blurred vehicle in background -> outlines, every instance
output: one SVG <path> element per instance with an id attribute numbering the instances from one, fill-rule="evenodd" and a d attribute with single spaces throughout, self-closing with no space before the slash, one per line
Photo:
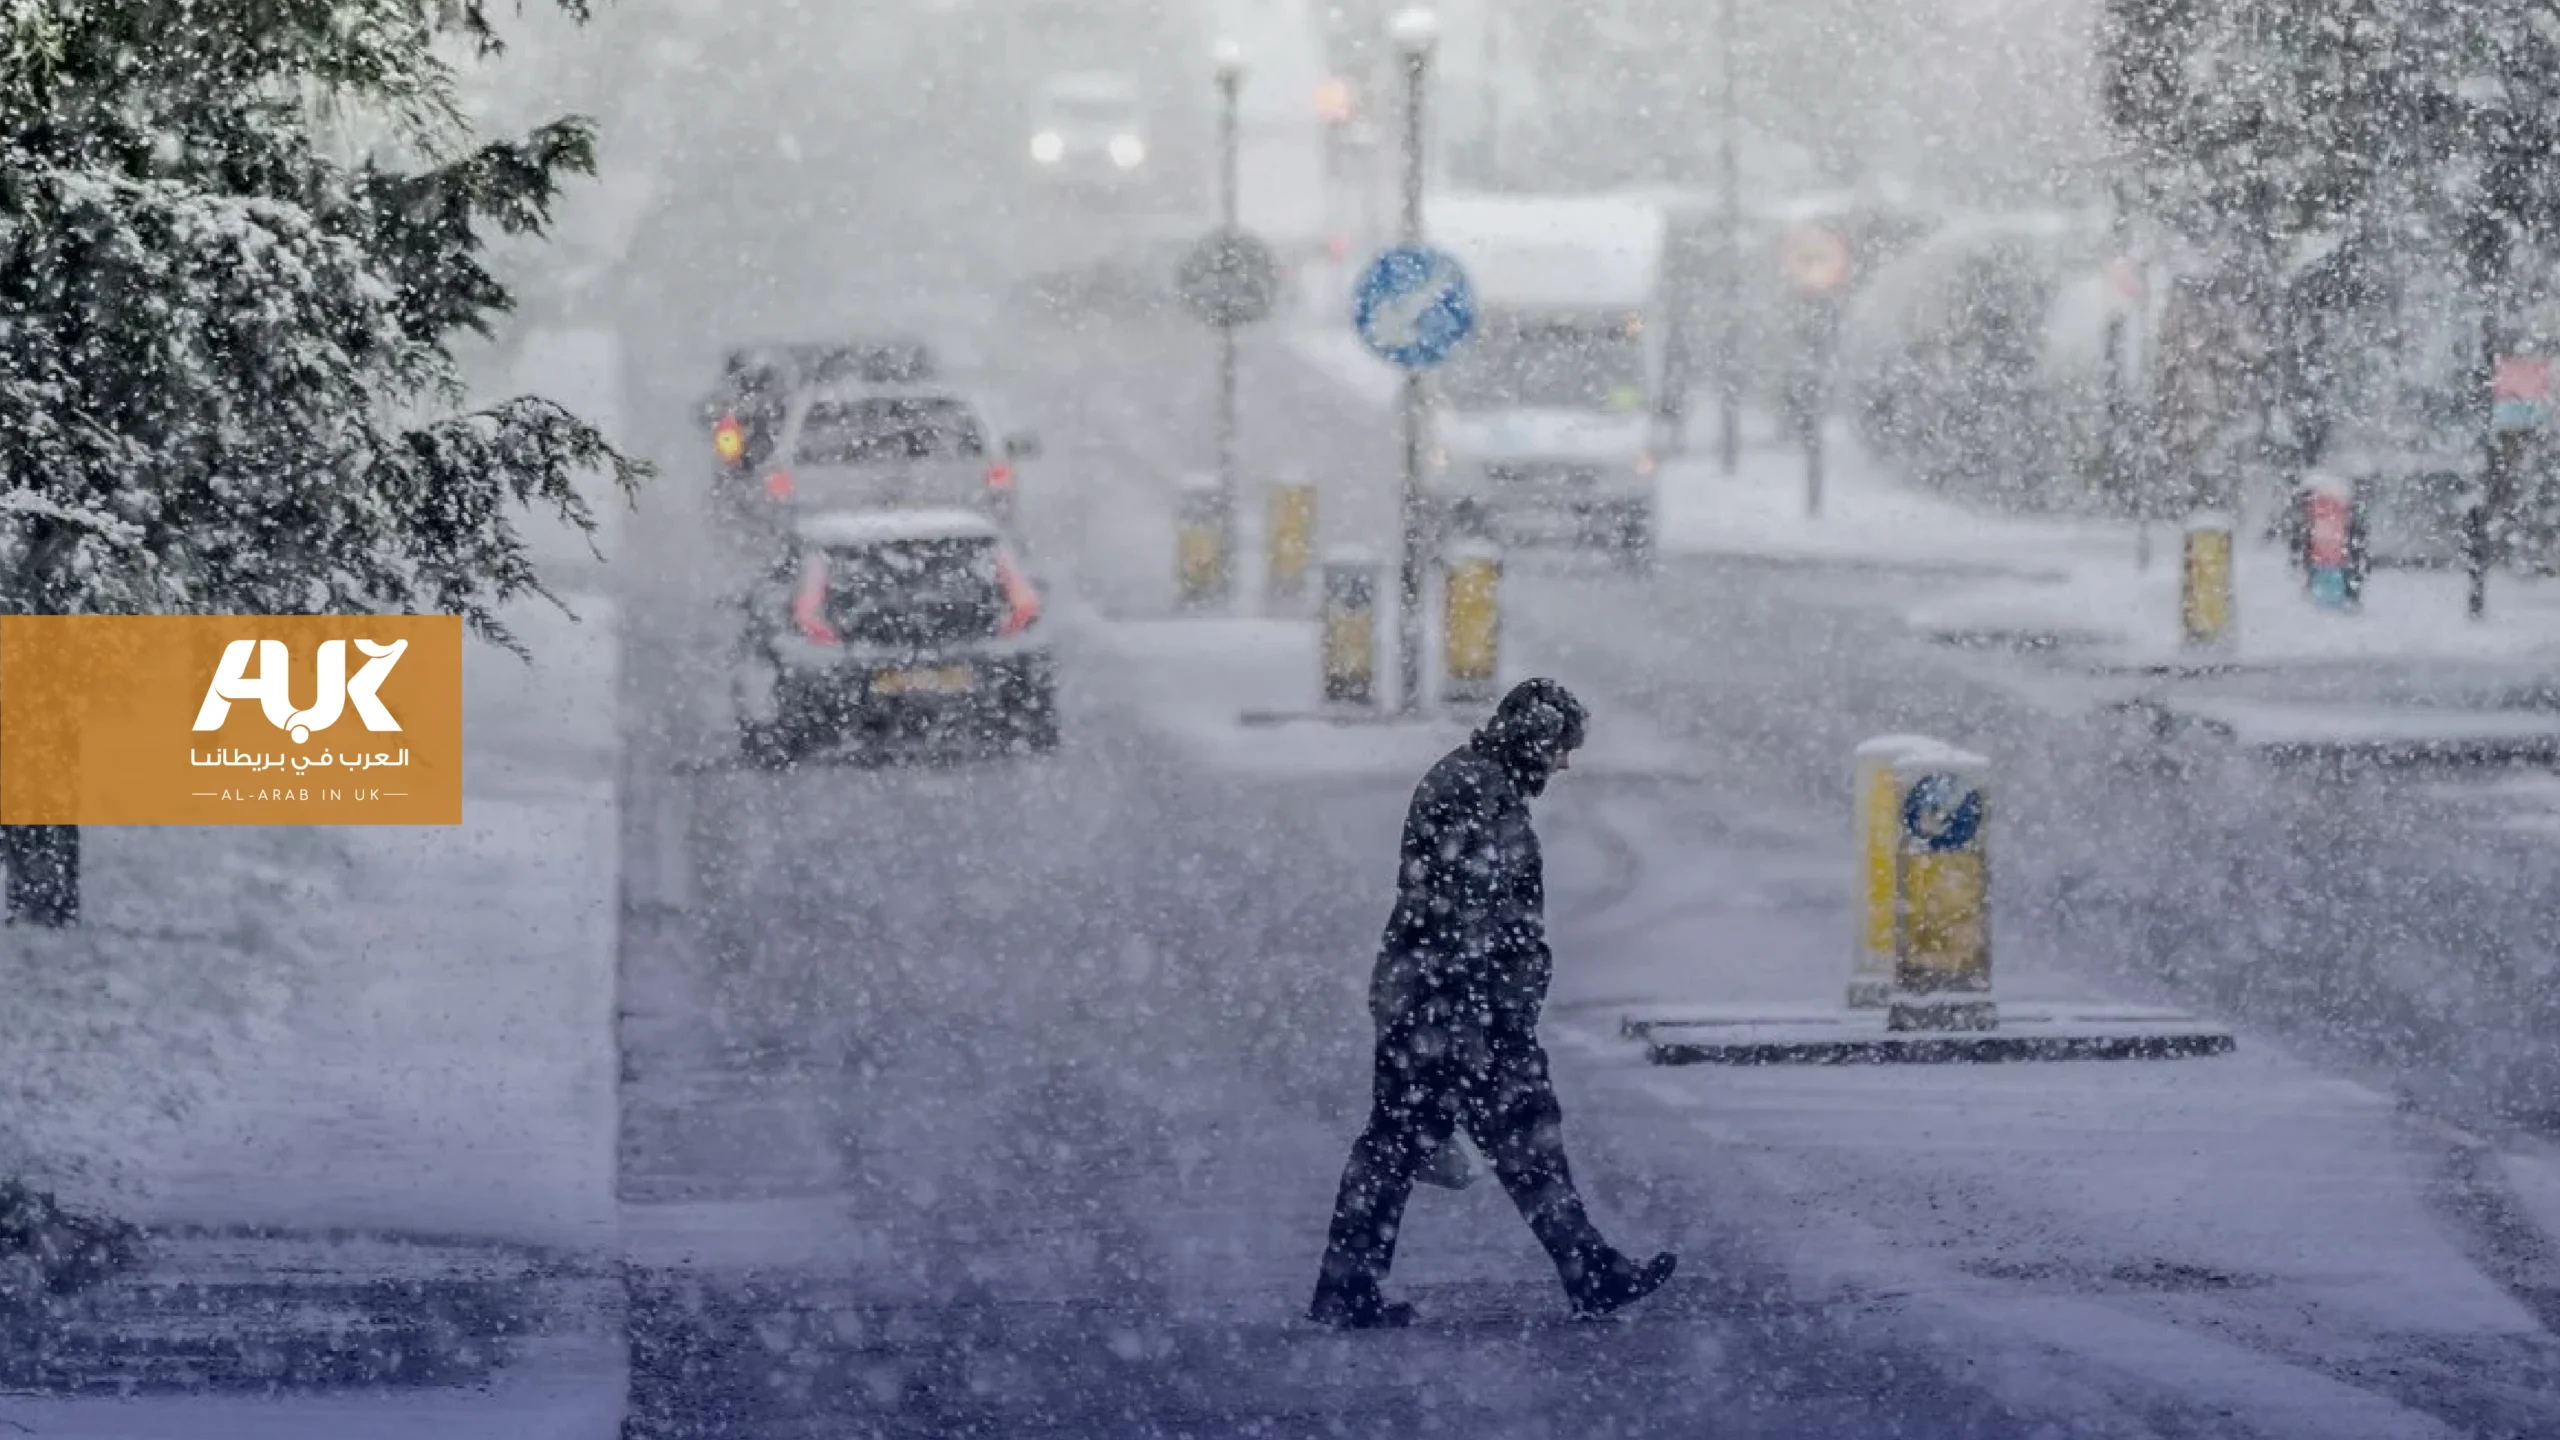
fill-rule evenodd
<path id="1" fill-rule="evenodd" d="M 1424 215 L 1426 237 L 1454 255 L 1473 283 L 1479 320 L 1474 335 L 1425 378 L 1431 410 L 1423 487 L 1442 530 L 1518 539 L 1563 533 L 1576 542 L 1609 547 L 1634 566 L 1651 562 L 1657 519 L 1655 398 L 1663 377 L 1665 322 L 1661 279 L 1665 229 L 1660 208 L 1612 196 L 1452 195 L 1429 199 Z"/>
<path id="2" fill-rule="evenodd" d="M 763 466 L 779 441 L 793 399 L 814 383 L 849 379 L 912 383 L 934 379 L 940 363 L 930 344 L 911 336 L 881 336 L 830 342 L 778 342 L 735 348 L 725 354 L 721 378 L 696 408 L 699 422 L 709 428 L 720 473 L 728 478 Z"/>
<path id="3" fill-rule="evenodd" d="M 947 385 L 865 379 L 859 371 L 850 377 L 815 381 L 794 395 L 769 469 L 733 469 L 721 494 L 725 513 L 749 532 L 774 530 L 805 514 L 835 510 L 955 507 L 979 513 L 1004 526 L 1012 523 L 1018 464 L 1038 457 L 1039 443 L 1030 431 L 998 431 L 985 403 Z"/>
<path id="4" fill-rule="evenodd" d="M 797 518 L 774 568 L 740 598 L 746 624 L 732 682 L 741 751 L 755 763 L 781 766 L 843 740 L 916 737 L 965 739 L 1001 749 L 1054 750 L 1060 741 L 1054 658 L 1042 621 L 1043 597 L 1019 554 L 989 518 L 966 509 L 812 512 Z"/>
<path id="5" fill-rule="evenodd" d="M 1135 190 L 1145 178 L 1151 157 L 1149 125 L 1142 91 L 1129 76 L 1109 71 L 1081 71 L 1053 76 L 1035 89 L 1029 112 L 1028 159 L 1036 179 L 1080 192 L 1106 193 Z"/>

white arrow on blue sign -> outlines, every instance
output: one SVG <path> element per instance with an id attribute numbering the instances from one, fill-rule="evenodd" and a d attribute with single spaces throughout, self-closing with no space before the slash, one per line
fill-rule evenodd
<path id="1" fill-rule="evenodd" d="M 1441 363 L 1474 331 L 1476 310 L 1471 284 L 1453 256 L 1424 245 L 1401 245 L 1382 252 L 1363 273 L 1353 291 L 1353 321 L 1364 346 L 1386 361 L 1407 369 L 1427 368 Z"/>

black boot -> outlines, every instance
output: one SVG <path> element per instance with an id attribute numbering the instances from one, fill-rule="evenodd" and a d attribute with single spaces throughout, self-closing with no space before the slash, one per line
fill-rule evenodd
<path id="1" fill-rule="evenodd" d="M 1572 1299 L 1576 1318 L 1589 1319 L 1604 1316 L 1642 1299 L 1657 1290 L 1676 1271 L 1677 1255 L 1664 1251 L 1639 1268 L 1623 1256 L 1616 1256 L 1581 1288 Z"/>
<path id="2" fill-rule="evenodd" d="M 1401 1328 L 1411 1325 L 1415 1318 L 1414 1308 L 1410 1303 L 1386 1301 L 1375 1286 L 1319 1290 L 1310 1307 L 1308 1318 L 1316 1323 L 1339 1329 L 1368 1329 Z"/>

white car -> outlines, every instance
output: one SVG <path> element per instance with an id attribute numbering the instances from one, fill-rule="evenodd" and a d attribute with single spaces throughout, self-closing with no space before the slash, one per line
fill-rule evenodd
<path id="1" fill-rule="evenodd" d="M 1033 753 L 1055 750 L 1060 740 L 1054 660 L 1043 615 L 1044 595 L 1021 555 L 994 522 L 970 509 L 825 510 L 799 516 L 770 573 L 739 597 L 745 623 L 733 682 L 740 746 L 755 764 L 785 766 L 842 740 L 955 734 Z"/>
<path id="2" fill-rule="evenodd" d="M 1044 178 L 1068 185 L 1114 185 L 1136 181 L 1146 169 L 1151 154 L 1143 99 L 1137 86 L 1128 77 L 1108 72 L 1080 72 L 1055 77 L 1039 88 L 1031 107 L 1028 155 L 1034 170 Z"/>
<path id="3" fill-rule="evenodd" d="M 1018 464 L 1038 457 L 1039 439 L 1028 431 L 998 431 L 983 403 L 958 390 L 937 384 L 874 384 L 857 380 L 811 385 L 792 397 L 770 465 L 760 476 L 741 472 L 729 478 L 725 499 L 729 512 L 752 528 L 770 529 L 800 516 L 841 509 L 890 509 L 926 506 L 971 509 L 1009 525 L 1014 513 Z"/>

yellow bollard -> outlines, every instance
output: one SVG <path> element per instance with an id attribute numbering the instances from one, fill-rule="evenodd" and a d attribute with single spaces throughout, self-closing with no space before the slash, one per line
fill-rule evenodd
<path id="1" fill-rule="evenodd" d="M 1312 551 L 1317 499 L 1314 485 L 1302 482 L 1286 482 L 1274 485 L 1269 492 L 1267 526 L 1268 563 L 1266 584 L 1268 597 L 1275 605 L 1297 602 L 1303 595 Z"/>
<path id="2" fill-rule="evenodd" d="M 2185 528 L 2180 598 L 2182 639 L 2187 648 L 2198 650 L 2225 650 L 2233 643 L 2236 605 L 2233 571 L 2233 524 L 2228 516 L 2203 514 L 2191 517 Z"/>
<path id="3" fill-rule="evenodd" d="M 1184 479 L 1178 496 L 1177 531 L 1179 598 L 1183 608 L 1199 608 L 1219 603 L 1227 598 L 1231 545 L 1225 496 L 1215 477 L 1194 475 Z"/>
<path id="4" fill-rule="evenodd" d="M 1942 748 L 1898 758 L 1890 766 L 1898 821 L 1895 851 L 1895 971 L 1886 1027 L 1893 1031 L 1987 1031 L 1998 1027 L 1991 966 L 1988 761 L 1973 754 Z"/>
<path id="5" fill-rule="evenodd" d="M 1443 589 L 1443 701 L 1458 704 L 1488 703 L 1494 699 L 1498 684 L 1500 615 L 1499 596 L 1502 563 L 1500 551 L 1478 539 L 1459 543 L 1448 552 Z"/>
<path id="6" fill-rule="evenodd" d="M 1901 758 L 1944 750 L 1940 742 L 1917 735 L 1887 735 L 1864 742 L 1853 752 L 1854 831 L 1858 866 L 1855 938 L 1846 1002 L 1850 1009 L 1884 1009 L 1889 1001 L 1896 964 L 1896 851 L 1900 823 L 1892 765 Z"/>
<path id="7" fill-rule="evenodd" d="M 1326 555 L 1323 568 L 1324 595 L 1322 629 L 1323 698 L 1328 704 L 1371 707 L 1377 702 L 1374 680 L 1378 646 L 1376 604 L 1381 566 L 1375 555 L 1351 546 Z"/>

